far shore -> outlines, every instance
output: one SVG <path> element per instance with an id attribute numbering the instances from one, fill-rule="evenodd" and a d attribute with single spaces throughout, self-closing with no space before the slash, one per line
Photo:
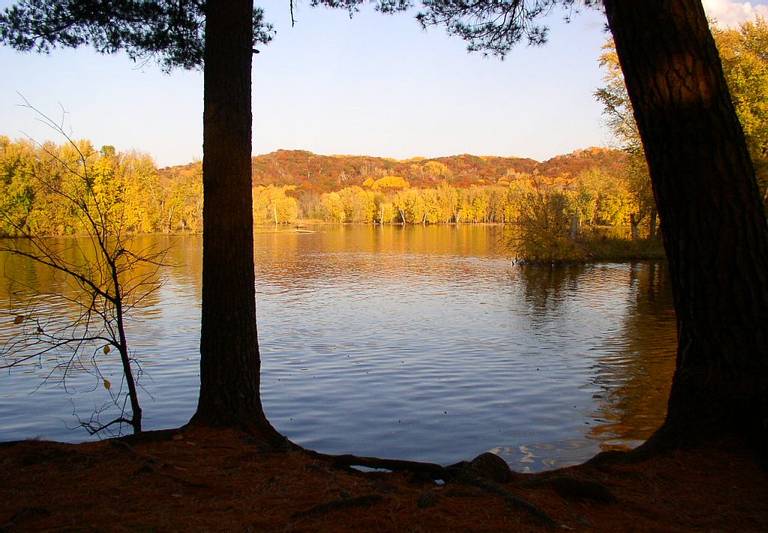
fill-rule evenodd
<path id="1" fill-rule="evenodd" d="M 624 262 L 631 261 L 664 260 L 666 256 L 660 239 L 631 239 L 612 237 L 602 234 L 591 233 L 583 235 L 576 239 L 560 237 L 553 240 L 536 236 L 532 239 L 526 240 L 518 236 L 509 240 L 510 256 L 515 263 L 530 264 L 586 263 L 612 261 Z M 254 234 L 284 233 L 311 234 L 322 228 L 340 227 L 399 228 L 453 227 L 457 228 L 490 227 L 509 228 L 510 232 L 520 232 L 516 225 L 489 222 L 485 223 L 408 224 L 398 223 L 385 224 L 345 223 L 331 222 L 318 219 L 299 219 L 293 222 L 281 224 L 254 224 Z M 187 231 L 174 232 L 136 233 L 131 237 L 171 237 L 200 236 L 203 232 Z M 79 238 L 79 235 L 60 236 L 52 235 L 47 238 L 56 239 Z M 25 237 L 3 236 L 0 239 L 25 240 Z"/>

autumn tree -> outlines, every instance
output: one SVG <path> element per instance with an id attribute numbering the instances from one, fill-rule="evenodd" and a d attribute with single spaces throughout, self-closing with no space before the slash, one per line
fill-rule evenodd
<path id="1" fill-rule="evenodd" d="M 295 222 L 298 217 L 299 207 L 298 201 L 294 197 L 287 195 L 296 189 L 295 185 L 278 186 L 270 185 L 268 186 L 258 186 L 253 188 L 254 217 L 254 222 L 258 224 L 273 224 L 275 225 Z"/>
<path id="2" fill-rule="evenodd" d="M 768 22 L 760 17 L 742 24 L 737 28 L 714 28 L 713 33 L 723 67 L 724 73 L 736 112 L 743 129 L 752 160 L 754 165 L 764 204 L 768 206 Z"/>
<path id="3" fill-rule="evenodd" d="M 172 180 L 164 194 L 161 203 L 161 210 L 162 214 L 159 224 L 158 231 L 169 233 L 180 231 L 185 232 L 200 232 L 202 228 L 203 194 L 202 170 L 199 166 L 194 168 L 172 173 Z"/>
<path id="4" fill-rule="evenodd" d="M 651 182 L 639 133 L 632 112 L 632 108 L 626 90 L 618 58 L 612 41 L 609 41 L 603 48 L 599 61 L 604 73 L 604 85 L 595 92 L 595 97 L 602 105 L 607 124 L 628 156 L 626 174 L 629 188 L 634 197 L 637 208 L 631 215 L 632 234 L 637 234 L 637 227 L 647 219 L 649 239 L 656 237 L 657 213 Z"/>
<path id="5" fill-rule="evenodd" d="M 201 386 L 198 407 L 192 420 L 207 424 L 247 427 L 278 436 L 264 416 L 259 393 L 260 361 L 256 331 L 251 180 L 251 67 L 255 45 L 271 40 L 271 28 L 263 23 L 261 10 L 253 8 L 253 0 L 153 0 L 21 0 L 0 13 L 0 42 L 23 51 L 49 52 L 55 48 L 89 45 L 102 54 L 124 50 L 131 59 L 153 58 L 166 70 L 177 68 L 194 69 L 204 67 L 203 158 L 203 281 L 201 339 Z"/>
<path id="6" fill-rule="evenodd" d="M 514 219 L 519 226 L 519 238 L 517 244 L 519 259 L 530 261 L 548 263 L 566 259 L 583 258 L 582 254 L 578 251 L 569 229 L 574 211 L 578 210 L 578 204 L 572 203 L 563 180 L 536 175 L 518 178 L 509 188 L 509 196 L 514 208 Z"/>
<path id="7" fill-rule="evenodd" d="M 700 0 L 603 0 L 604 6 L 646 157 L 661 222 L 663 240 L 669 264 L 678 323 L 677 363 L 665 422 L 645 449 L 694 442 L 727 432 L 744 435 L 765 446 L 768 429 L 768 309 L 768 228 L 747 144 L 723 74 L 723 68 Z M 539 44 L 546 39 L 546 30 L 535 20 L 554 5 L 571 6 L 573 1 L 456 2 L 445 0 L 426 0 L 420 19 L 424 25 L 445 25 L 449 32 L 467 40 L 470 49 L 503 56 L 521 38 Z"/>
<path id="8" fill-rule="evenodd" d="M 59 166 L 38 164 L 45 153 L 57 153 L 67 148 L 51 142 L 38 146 L 28 140 L 13 141 L 6 137 L 0 137 L 0 207 L 7 213 L 14 212 L 14 219 L 22 229 L 38 236 L 58 236 L 80 234 L 83 229 L 82 219 L 45 184 L 61 179 Z M 82 140 L 77 143 L 90 158 L 94 153 L 100 156 L 94 160 L 90 173 L 94 179 L 94 189 L 100 198 L 107 199 L 122 211 L 121 222 L 125 233 L 148 233 L 164 231 L 165 209 L 173 211 L 171 199 L 175 194 L 175 186 L 163 186 L 155 164 L 148 155 L 135 152 L 118 152 L 111 146 L 104 146 L 98 152 L 88 140 Z M 0 236 L 19 236 L 17 228 L 0 222 Z M 197 196 L 202 197 L 201 191 Z"/>

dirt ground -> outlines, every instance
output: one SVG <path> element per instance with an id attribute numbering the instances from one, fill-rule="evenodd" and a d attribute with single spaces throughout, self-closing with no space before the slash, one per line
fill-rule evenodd
<path id="1" fill-rule="evenodd" d="M 364 473 L 340 467 L 303 451 L 269 452 L 256 438 L 236 431 L 187 428 L 134 440 L 116 440 L 73 445 L 36 441 L 0 444 L 0 531 L 58 530 L 67 531 L 203 531 L 207 530 L 262 531 L 527 531 L 546 529 L 617 531 L 768 531 L 768 475 L 745 449 L 731 443 L 663 455 L 642 462 L 589 464 L 536 475 L 518 474 L 504 484 L 455 482 L 438 485 L 424 477 L 406 473 Z M 550 516 L 554 526 L 518 502 L 524 500 Z"/>

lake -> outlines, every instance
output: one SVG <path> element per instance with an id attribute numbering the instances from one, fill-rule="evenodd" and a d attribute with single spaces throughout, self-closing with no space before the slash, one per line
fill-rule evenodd
<path id="1" fill-rule="evenodd" d="M 311 232 L 261 230 L 255 236 L 257 311 L 262 361 L 262 395 L 267 416 L 280 431 L 299 444 L 324 452 L 340 452 L 451 463 L 491 450 L 506 459 L 515 471 L 538 471 L 582 462 L 601 450 L 636 446 L 662 422 L 674 363 L 676 340 L 675 319 L 666 267 L 661 263 L 608 263 L 556 266 L 514 265 L 508 229 L 498 226 L 327 226 L 310 227 Z M 129 341 L 142 364 L 141 395 L 146 430 L 184 425 L 194 412 L 198 392 L 201 236 L 141 236 L 142 243 L 168 247 L 171 266 L 162 271 L 163 284 L 129 325 Z M 70 372 L 65 388 L 51 358 L 0 372 L 0 441 L 36 437 L 66 441 L 88 440 L 76 417 L 87 420 L 109 398 L 100 378 L 84 369 Z M 14 294 L 31 285 L 44 292 L 70 291 L 65 281 L 42 268 L 6 256 L 0 263 L 1 337 L 13 332 L 13 315 L 6 312 Z M 98 356 L 115 392 L 120 382 L 113 354 Z M 39 298 L 38 305 L 60 316 L 72 311 L 61 303 L 50 304 Z"/>

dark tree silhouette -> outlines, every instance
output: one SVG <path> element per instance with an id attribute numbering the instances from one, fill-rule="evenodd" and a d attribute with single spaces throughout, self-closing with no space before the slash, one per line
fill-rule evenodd
<path id="1" fill-rule="evenodd" d="M 132 0 L 22 0 L 0 14 L 0 42 L 18 49 L 48 52 L 57 47 L 93 46 L 100 53 L 115 53 L 123 49 L 133 59 L 155 59 L 164 69 L 204 67 L 204 177 L 203 289 L 201 339 L 201 387 L 198 408 L 193 421 L 206 424 L 238 426 L 263 432 L 276 439 L 278 435 L 265 418 L 259 396 L 259 373 L 260 363 L 256 332 L 251 193 L 251 60 L 256 44 L 270 41 L 271 28 L 263 23 L 261 10 L 254 10 L 252 0 L 157 0 L 152 2 Z"/>
<path id="2" fill-rule="evenodd" d="M 747 146 L 724 79 L 722 68 L 700 0 L 606 0 L 602 1 L 612 33 L 647 158 L 669 263 L 678 325 L 677 364 L 665 422 L 644 449 L 682 445 L 729 433 L 745 435 L 764 448 L 768 429 L 768 228 Z M 529 0 L 464 2 L 452 0 L 426 0 L 419 20 L 425 25 L 445 25 L 449 32 L 467 40 L 469 49 L 503 57 L 513 44 L 524 38 L 538 44 L 546 39 L 546 29 L 536 25 L 535 18 L 557 5 L 572 10 L 573 0 Z"/>
<path id="3" fill-rule="evenodd" d="M 720 61 L 700 0 L 634 2 L 606 0 L 604 4 L 645 150 L 661 220 L 661 228 L 669 264 L 678 323 L 677 363 L 665 423 L 650 444 L 675 445 L 721 434 L 725 429 L 744 433 L 764 444 L 768 426 L 768 260 L 768 229 L 745 139 L 727 88 Z"/>
<path id="4" fill-rule="evenodd" d="M 264 416 L 260 398 L 260 362 L 256 325 L 254 267 L 253 254 L 253 216 L 251 186 L 251 99 L 252 27 L 249 21 L 253 8 L 252 0 L 208 0 L 206 8 L 204 89 L 203 232 L 203 299 L 201 338 L 201 386 L 198 408 L 193 420 L 213 425 L 245 425 L 252 429 L 267 430 L 271 436 L 278 436 Z"/>

